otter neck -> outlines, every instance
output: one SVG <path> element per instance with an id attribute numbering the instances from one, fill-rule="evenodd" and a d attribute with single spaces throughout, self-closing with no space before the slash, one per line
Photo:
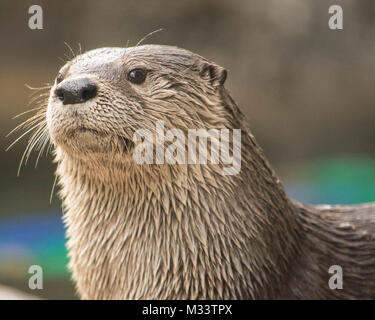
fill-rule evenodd
<path id="1" fill-rule="evenodd" d="M 132 165 L 122 167 L 114 164 L 100 169 L 89 163 L 72 158 L 60 152 L 57 156 L 59 178 L 70 254 L 70 264 L 81 298 L 147 299 L 151 298 L 162 299 L 203 299 L 272 298 L 280 295 L 279 288 L 285 287 L 285 274 L 290 263 L 298 253 L 298 227 L 296 210 L 287 197 L 280 183 L 251 135 L 243 132 L 242 170 L 237 176 L 224 176 L 207 165 L 195 166 L 143 167 Z"/>

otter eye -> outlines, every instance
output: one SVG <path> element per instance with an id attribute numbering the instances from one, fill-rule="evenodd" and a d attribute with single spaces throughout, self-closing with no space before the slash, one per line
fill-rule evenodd
<path id="1" fill-rule="evenodd" d="M 144 82 L 146 77 L 146 73 L 144 70 L 140 69 L 135 69 L 131 71 L 130 71 L 128 75 L 128 77 L 129 81 L 135 84 L 140 84 Z"/>
<path id="2" fill-rule="evenodd" d="M 63 79 L 63 77 L 61 73 L 59 73 L 56 78 L 56 84 L 60 83 Z"/>

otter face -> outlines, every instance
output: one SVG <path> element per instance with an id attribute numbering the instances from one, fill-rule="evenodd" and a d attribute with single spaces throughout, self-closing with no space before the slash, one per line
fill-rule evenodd
<path id="1" fill-rule="evenodd" d="M 51 90 L 46 114 L 48 130 L 53 143 L 64 151 L 75 154 L 80 157 L 100 153 L 108 157 L 120 154 L 125 158 L 129 156 L 129 151 L 134 147 L 133 135 L 136 130 L 143 129 L 154 130 L 156 121 L 163 120 L 166 129 L 177 128 L 183 130 L 226 126 L 226 112 L 220 100 L 219 92 L 226 78 L 226 70 L 189 51 L 170 46 L 146 45 L 129 48 L 103 48 L 90 51 L 75 58 L 62 67 Z"/>

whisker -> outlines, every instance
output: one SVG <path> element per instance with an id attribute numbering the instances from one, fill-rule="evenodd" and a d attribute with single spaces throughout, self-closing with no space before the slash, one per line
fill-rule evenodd
<path id="1" fill-rule="evenodd" d="M 158 29 L 147 34 L 142 38 L 141 38 L 135 46 L 135 47 L 139 46 L 142 42 L 152 35 L 163 30 L 161 27 L 160 29 Z"/>
<path id="2" fill-rule="evenodd" d="M 47 154 L 50 151 L 51 143 L 47 127 L 46 114 L 46 107 L 51 88 L 53 87 L 53 83 L 46 83 L 40 87 L 34 87 L 28 84 L 24 84 L 29 90 L 33 90 L 29 96 L 30 98 L 28 105 L 32 105 L 32 107 L 28 110 L 21 112 L 13 117 L 12 119 L 16 119 L 26 114 L 33 113 L 31 116 L 19 124 L 5 136 L 8 137 L 16 132 L 22 130 L 21 134 L 5 149 L 8 151 L 25 136 L 30 134 L 27 144 L 19 163 L 17 174 L 19 176 L 22 165 L 27 163 L 31 154 L 35 150 L 39 152 L 36 161 L 35 166 L 37 166 L 39 160 L 45 149 L 47 149 Z"/>
<path id="3" fill-rule="evenodd" d="M 50 200 L 50 204 L 52 203 L 52 199 L 54 190 L 57 180 L 57 175 L 55 175 L 54 183 L 53 184 L 50 195 L 50 199 L 48 200 Z"/>
<path id="4" fill-rule="evenodd" d="M 50 94 L 50 92 L 45 92 L 47 93 L 40 93 L 42 94 L 32 96 L 28 104 L 29 105 L 33 104 L 34 103 L 46 102 L 47 99 L 46 99 Z M 38 101 L 39 98 L 42 101 Z"/>
<path id="5" fill-rule="evenodd" d="M 34 111 L 38 110 L 42 108 L 43 107 L 39 106 L 35 108 L 33 108 L 31 109 L 20 113 L 13 117 L 12 116 L 12 120 L 19 118 L 21 116 Z"/>
<path id="6" fill-rule="evenodd" d="M 27 164 L 29 157 L 34 148 L 38 143 L 43 135 L 45 131 L 45 128 L 39 128 L 33 135 L 27 147 L 28 151 L 26 155 L 25 161 L 25 165 Z"/>
<path id="7" fill-rule="evenodd" d="M 49 143 L 48 142 L 48 147 L 46 149 L 46 156 L 49 154 L 53 145 L 50 139 L 48 139 Z"/>
<path id="8" fill-rule="evenodd" d="M 76 55 L 75 53 L 69 44 L 65 41 L 64 42 L 64 43 L 68 48 L 69 49 L 71 54 L 72 54 L 72 56 L 69 60 L 73 59 Z"/>
<path id="9" fill-rule="evenodd" d="M 37 113 L 37 114 L 29 118 L 20 124 L 18 125 L 7 134 L 6 137 L 10 136 L 10 135 L 19 130 L 22 128 L 27 129 L 31 127 L 34 124 L 38 122 L 44 118 L 44 113 Z"/>
<path id="10" fill-rule="evenodd" d="M 17 176 L 21 175 L 20 174 L 21 167 L 24 159 L 30 147 L 30 143 L 28 143 L 27 147 L 25 149 L 25 151 L 24 151 L 20 161 L 17 173 Z"/>
<path id="11" fill-rule="evenodd" d="M 50 89 L 52 85 L 50 84 L 45 85 L 47 86 L 39 87 L 33 87 L 27 84 L 25 84 L 26 87 L 31 90 L 37 90 Z"/>
<path id="12" fill-rule="evenodd" d="M 49 139 L 47 131 L 45 130 L 43 134 L 43 138 L 42 136 L 41 141 L 42 142 L 40 146 L 36 145 L 38 146 L 35 148 L 39 148 L 39 152 L 36 160 L 35 167 L 36 168 L 38 164 L 38 162 L 42 153 L 46 146 L 49 141 Z"/>
<path id="13" fill-rule="evenodd" d="M 35 125 L 29 129 L 16 139 L 12 144 L 7 147 L 6 151 L 7 151 L 16 143 L 27 134 L 34 129 L 40 125 L 39 123 Z"/>

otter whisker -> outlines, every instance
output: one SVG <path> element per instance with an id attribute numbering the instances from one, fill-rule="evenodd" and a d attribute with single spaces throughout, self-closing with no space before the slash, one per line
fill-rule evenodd
<path id="1" fill-rule="evenodd" d="M 47 93 L 43 93 L 38 95 L 34 95 L 30 100 L 28 104 L 29 105 L 33 104 L 34 103 L 38 103 L 38 104 L 42 102 L 46 102 L 47 98 L 50 94 L 49 92 Z M 38 101 L 39 100 L 41 101 Z"/>
<path id="2" fill-rule="evenodd" d="M 50 153 L 51 149 L 53 146 L 53 144 L 49 138 L 48 148 L 47 146 L 46 151 L 46 156 Z"/>
<path id="3" fill-rule="evenodd" d="M 28 152 L 26 158 L 25 165 L 28 161 L 28 159 L 34 147 L 37 147 L 45 132 L 45 126 L 38 128 L 33 134 L 30 139 L 28 146 Z M 38 150 L 38 148 L 35 149 Z"/>
<path id="4" fill-rule="evenodd" d="M 12 143 L 10 143 L 12 144 L 8 146 L 6 150 L 7 151 L 22 138 L 26 135 L 31 131 L 37 127 L 41 125 L 39 123 L 33 126 L 25 132 L 20 136 Z"/>
<path id="5" fill-rule="evenodd" d="M 24 160 L 25 160 L 25 165 L 27 164 L 28 160 L 29 157 L 34 147 L 41 137 L 45 131 L 45 127 L 40 127 L 42 128 L 37 129 L 30 139 L 28 144 L 22 156 L 18 169 L 17 175 L 19 176 L 21 167 Z"/>
<path id="6" fill-rule="evenodd" d="M 49 139 L 48 135 L 47 130 L 44 130 L 44 131 L 41 137 L 40 137 L 38 142 L 35 147 L 35 150 L 39 150 L 39 154 L 37 159 L 39 159 L 40 154 L 42 153 L 47 144 L 49 140 L 47 139 Z"/>
<path id="7" fill-rule="evenodd" d="M 44 117 L 45 119 L 44 113 L 38 113 L 33 116 L 29 118 L 20 124 L 18 125 L 7 134 L 6 137 L 10 136 L 10 135 L 19 130 L 22 128 L 24 129 L 28 129 L 29 128 L 36 123 L 39 123 Z"/>
<path id="8" fill-rule="evenodd" d="M 158 29 L 153 31 L 147 34 L 142 38 L 141 38 L 135 46 L 136 47 L 137 47 L 145 40 L 152 35 L 163 30 L 164 29 L 160 28 Z"/>
<path id="9" fill-rule="evenodd" d="M 12 117 L 12 120 L 14 120 L 20 117 L 21 116 L 34 111 L 39 110 L 43 107 L 39 106 L 34 108 L 33 108 L 29 110 L 22 112 Z"/>
<path id="10" fill-rule="evenodd" d="M 50 195 L 49 203 L 51 204 L 52 203 L 52 199 L 54 190 L 57 180 L 58 176 L 57 178 L 57 175 L 55 175 L 54 183 L 53 183 Z"/>
<path id="11" fill-rule="evenodd" d="M 7 147 L 6 151 L 10 150 L 15 144 L 28 134 L 32 133 L 29 139 L 26 147 L 22 155 L 18 168 L 17 175 L 19 176 L 21 167 L 24 162 L 27 163 L 30 154 L 34 148 L 39 151 L 38 157 L 36 162 L 36 166 L 40 155 L 46 147 L 49 137 L 47 129 L 46 116 L 45 112 L 49 93 L 52 87 L 52 83 L 47 83 L 40 87 L 34 87 L 28 84 L 24 84 L 31 91 L 30 98 L 28 105 L 33 105 L 34 107 L 16 115 L 11 119 L 16 119 L 28 113 L 35 112 L 35 113 L 19 124 L 5 136 L 7 137 L 22 129 L 24 131 Z"/>
<path id="12" fill-rule="evenodd" d="M 35 132 L 32 137 L 31 137 L 27 146 L 24 151 L 20 161 L 17 173 L 17 176 L 19 176 L 21 167 L 26 155 L 28 154 L 28 150 L 30 149 L 32 142 L 35 138 Z M 26 160 L 25 165 L 27 161 L 28 160 Z"/>
<path id="13" fill-rule="evenodd" d="M 70 60 L 73 59 L 76 55 L 76 54 L 73 50 L 71 46 L 65 41 L 64 42 L 64 43 L 68 48 L 70 52 L 72 55 L 72 57 L 65 56 Z"/>
<path id="14" fill-rule="evenodd" d="M 63 57 L 58 57 L 58 59 L 62 62 L 64 63 L 62 64 L 66 64 L 67 61 L 69 61 L 62 58 Z"/>
<path id="15" fill-rule="evenodd" d="M 35 90 L 36 92 L 44 89 L 49 89 L 53 86 L 51 84 L 47 83 L 45 84 L 47 85 L 40 87 L 33 87 L 27 84 L 25 84 L 26 87 L 31 90 Z M 31 96 L 36 93 L 34 92 L 30 94 L 32 95 Z"/>
<path id="16" fill-rule="evenodd" d="M 20 129 L 24 129 L 26 130 L 30 128 L 34 125 L 38 123 L 39 122 L 44 118 L 41 117 L 37 117 L 35 118 L 31 118 L 25 121 L 18 125 L 7 134 L 6 137 L 8 137 L 12 134 L 20 130 Z"/>
<path id="17" fill-rule="evenodd" d="M 41 139 L 41 142 L 39 147 L 38 145 L 36 146 L 37 150 L 39 148 L 39 152 L 36 160 L 35 167 L 36 168 L 38 164 L 39 159 L 41 155 L 46 147 L 47 143 L 49 142 L 49 138 L 47 130 L 45 130 Z"/>

